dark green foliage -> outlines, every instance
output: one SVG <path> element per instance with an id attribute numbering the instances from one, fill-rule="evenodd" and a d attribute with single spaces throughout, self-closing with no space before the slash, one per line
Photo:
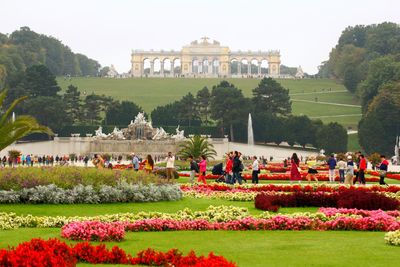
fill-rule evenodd
<path id="1" fill-rule="evenodd" d="M 210 111 L 211 96 L 210 92 L 207 87 L 204 87 L 204 88 L 198 91 L 196 95 L 196 107 L 198 114 L 201 119 L 206 125 L 209 123 Z"/>
<path id="2" fill-rule="evenodd" d="M 253 128 L 255 141 L 267 143 L 272 142 L 278 145 L 282 142 L 286 140 L 287 131 L 285 131 L 285 127 L 286 118 L 281 117 L 279 118 L 275 116 L 270 113 L 254 113 L 254 116 L 252 113 L 253 123 Z"/>
<path id="3" fill-rule="evenodd" d="M 25 88 L 27 94 L 32 97 L 39 96 L 56 96 L 61 89 L 58 85 L 55 77 L 46 66 L 42 65 L 35 65 L 26 69 L 25 75 L 25 79 L 22 86 Z"/>
<path id="4" fill-rule="evenodd" d="M 316 139 L 316 134 L 317 130 L 316 127 L 310 119 L 306 116 L 290 116 L 285 122 L 286 140 L 290 145 L 294 145 L 296 143 L 304 147 L 308 144 L 316 145 L 315 141 Z"/>
<path id="5" fill-rule="evenodd" d="M 199 126 L 201 123 L 201 121 L 198 114 L 198 110 L 196 106 L 196 100 L 192 94 L 189 93 L 180 100 L 167 105 L 158 107 L 152 111 L 151 116 L 153 124 L 175 126 L 179 125 L 190 126 Z"/>
<path id="6" fill-rule="evenodd" d="M 65 113 L 65 104 L 60 97 L 56 96 L 38 96 L 40 97 L 31 98 L 26 101 L 23 108 L 24 114 L 28 114 L 36 118 L 39 123 L 49 127 L 55 132 L 56 132 L 60 129 L 65 125 L 71 123 L 69 116 Z"/>
<path id="7" fill-rule="evenodd" d="M 359 141 L 364 150 L 368 153 L 376 152 L 388 155 L 393 155 L 396 136 L 399 135 L 400 127 L 399 128 L 400 120 L 400 83 L 395 84 L 389 84 L 382 88 L 379 94 L 375 96 L 367 112 L 360 122 L 359 125 Z"/>
<path id="8" fill-rule="evenodd" d="M 367 71 L 369 76 L 371 72 L 368 67 L 372 61 L 380 57 L 388 55 L 396 55 L 400 53 L 400 26 L 395 23 L 384 22 L 384 23 L 365 26 L 359 25 L 352 27 L 347 27 L 342 33 L 336 46 L 330 54 L 329 60 L 320 68 L 319 76 L 326 77 L 332 76 L 343 82 L 346 87 L 350 92 L 354 92 L 360 82 L 367 78 Z M 362 90 L 358 90 L 361 96 L 363 94 Z M 372 99 L 371 97 L 367 102 Z"/>
<path id="9" fill-rule="evenodd" d="M 82 122 L 84 122 L 92 124 L 100 124 L 101 118 L 101 113 L 106 111 L 109 108 L 113 101 L 111 97 L 109 97 L 102 95 L 90 94 L 85 97 L 82 108 L 83 108 L 81 119 Z"/>
<path id="10" fill-rule="evenodd" d="M 271 78 L 263 78 L 255 89 L 253 89 L 253 95 L 252 102 L 254 106 L 254 110 L 257 112 L 264 112 L 271 113 L 275 115 L 281 115 L 285 116 L 291 113 L 291 103 L 289 95 L 289 90 L 284 88 L 275 80 Z"/>
<path id="11" fill-rule="evenodd" d="M 97 75 L 100 65 L 97 61 L 90 59 L 83 55 L 73 53 L 69 47 L 64 45 L 58 40 L 53 37 L 51 37 L 31 31 L 29 27 L 21 27 L 20 30 L 14 31 L 8 38 L 5 34 L 0 34 L 0 65 L 4 65 L 7 70 L 7 82 L 17 73 L 23 71 L 27 68 L 34 65 L 44 65 L 55 75 L 74 75 L 93 76 Z"/>
<path id="12" fill-rule="evenodd" d="M 363 82 L 359 84 L 358 91 L 361 98 L 362 110 L 364 114 L 367 112 L 368 106 L 371 102 L 374 97 L 378 94 L 380 88 L 386 84 L 392 81 L 400 81 L 400 55 L 397 56 L 387 56 L 378 58 L 370 62 L 368 72 L 366 78 Z"/>
<path id="13" fill-rule="evenodd" d="M 347 133 L 345 128 L 341 125 L 335 122 L 334 123 L 330 123 L 326 125 L 321 125 L 317 131 L 316 135 L 317 147 L 326 150 L 324 151 L 328 154 L 332 153 L 345 152 L 347 151 Z"/>
<path id="14" fill-rule="evenodd" d="M 132 119 L 140 112 L 143 112 L 142 108 L 137 105 L 133 102 L 129 101 L 125 101 L 119 102 L 120 101 L 116 101 L 111 105 L 109 106 L 106 112 L 105 119 L 106 124 L 109 125 L 124 125 L 124 127 L 129 124 Z"/>
<path id="15" fill-rule="evenodd" d="M 211 97 L 211 104 L 210 106 L 211 118 L 217 121 L 221 128 L 221 132 L 224 132 L 223 129 L 228 127 L 230 130 L 230 136 L 232 140 L 234 139 L 233 132 L 233 126 L 236 124 L 243 124 L 247 123 L 247 117 L 250 110 L 250 100 L 244 97 L 241 90 L 237 88 L 232 84 L 226 81 L 222 81 L 219 85 L 213 86 Z"/>
<path id="16" fill-rule="evenodd" d="M 81 113 L 82 111 L 81 107 L 80 92 L 79 92 L 77 87 L 72 85 L 70 85 L 67 90 L 64 94 L 63 96 L 63 100 L 65 105 L 65 112 L 69 117 L 73 123 L 75 123 L 79 121 L 81 117 Z"/>

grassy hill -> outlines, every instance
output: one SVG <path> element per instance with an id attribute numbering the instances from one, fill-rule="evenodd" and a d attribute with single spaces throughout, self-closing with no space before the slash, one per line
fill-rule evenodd
<path id="1" fill-rule="evenodd" d="M 145 111 L 150 113 L 156 106 L 163 105 L 180 99 L 181 97 L 189 92 L 195 93 L 206 85 L 210 89 L 221 80 L 216 78 L 208 79 L 199 78 L 195 79 L 155 78 L 139 78 L 119 79 L 97 78 L 75 78 L 67 79 L 59 77 L 58 82 L 64 91 L 68 85 L 72 84 L 78 87 L 80 91 L 88 94 L 92 93 L 109 95 L 116 99 L 133 101 L 143 107 Z M 325 79 L 312 80 L 310 79 L 298 80 L 280 79 L 279 81 L 284 87 L 289 89 L 292 100 L 293 113 L 298 115 L 301 114 L 307 115 L 313 118 L 320 118 L 323 122 L 337 121 L 345 126 L 355 129 L 361 116 L 361 112 L 358 101 L 340 84 L 335 83 L 333 80 Z M 234 84 L 243 91 L 245 96 L 251 97 L 253 88 L 259 83 L 259 79 L 228 79 L 228 81 Z"/>

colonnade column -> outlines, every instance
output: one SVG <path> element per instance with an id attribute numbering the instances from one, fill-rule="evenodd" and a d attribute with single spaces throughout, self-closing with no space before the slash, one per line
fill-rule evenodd
<path id="1" fill-rule="evenodd" d="M 248 61 L 247 68 L 247 75 L 251 75 L 251 61 Z"/>
<path id="2" fill-rule="evenodd" d="M 164 61 L 160 61 L 160 76 L 163 76 L 164 74 L 164 64 L 165 62 Z"/>
<path id="3" fill-rule="evenodd" d="M 261 76 L 261 62 L 258 62 L 258 76 Z"/>
<path id="4" fill-rule="evenodd" d="M 154 74 L 154 61 L 150 61 L 150 76 L 153 76 Z"/>
<path id="5" fill-rule="evenodd" d="M 174 60 L 169 61 L 171 62 L 171 66 L 170 64 L 171 67 L 170 74 L 173 78 L 174 76 Z"/>
<path id="6" fill-rule="evenodd" d="M 238 61 L 237 69 L 237 73 L 238 75 L 242 75 L 241 70 L 241 61 Z"/>
<path id="7" fill-rule="evenodd" d="M 208 74 L 211 74 L 212 76 L 213 72 L 213 61 L 209 61 L 208 64 Z"/>

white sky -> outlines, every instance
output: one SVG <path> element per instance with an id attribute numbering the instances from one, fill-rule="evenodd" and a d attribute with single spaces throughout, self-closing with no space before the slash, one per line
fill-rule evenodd
<path id="1" fill-rule="evenodd" d="M 330 51 L 337 41 L 342 31 L 350 25 L 379 23 L 385 21 L 400 23 L 400 1 L 392 0 L 337 0 L 333 1 L 313 0 L 292 1 L 286 0 L 239 0 L 203 0 L 199 1 L 183 0 L 70 0 L 66 1 L 54 0 L 1 0 L 0 32 L 9 33 L 26 25 L 36 32 L 54 36 L 70 47 L 75 52 L 79 52 L 99 61 L 103 66 L 114 64 L 119 72 L 127 72 L 130 68 L 130 55 L 132 49 L 173 49 L 178 50 L 184 45 L 205 35 L 219 41 L 223 45 L 229 46 L 231 50 L 265 50 L 276 49 L 281 51 L 282 64 L 290 66 L 302 66 L 304 71 L 312 74 L 317 72 L 317 66 L 328 57 Z"/>

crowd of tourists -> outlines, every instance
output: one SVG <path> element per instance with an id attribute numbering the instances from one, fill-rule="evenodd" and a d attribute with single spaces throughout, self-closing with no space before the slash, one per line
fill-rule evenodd
<path id="1" fill-rule="evenodd" d="M 65 155 L 63 156 L 44 155 L 40 155 L 26 154 L 28 155 L 10 156 L 3 156 L 1 159 L 1 166 L 4 167 L 8 166 L 9 167 L 25 166 L 29 167 L 38 166 L 46 166 L 63 165 L 67 165 L 73 162 L 84 162 L 89 160 L 89 156 L 82 156 L 71 158 Z"/>
<path id="2" fill-rule="evenodd" d="M 338 173 L 339 179 L 339 183 L 350 185 L 358 184 L 362 185 L 366 185 L 365 173 L 368 165 L 368 161 L 362 153 L 359 151 L 354 154 L 348 154 L 337 157 L 335 157 L 335 154 L 331 154 L 329 158 L 326 162 L 317 163 L 316 161 L 306 160 L 306 165 L 308 169 L 308 172 L 306 177 L 308 181 L 314 180 L 318 182 L 317 176 L 318 172 L 317 167 L 320 165 L 328 165 L 328 175 L 330 183 L 334 183 Z M 293 153 L 291 160 L 291 182 L 298 181 L 300 184 L 302 179 L 300 172 L 300 161 L 296 153 Z M 379 170 L 380 179 L 379 184 L 382 185 L 387 185 L 384 180 L 388 170 L 389 162 L 384 155 L 380 155 L 380 163 L 371 167 Z"/>

